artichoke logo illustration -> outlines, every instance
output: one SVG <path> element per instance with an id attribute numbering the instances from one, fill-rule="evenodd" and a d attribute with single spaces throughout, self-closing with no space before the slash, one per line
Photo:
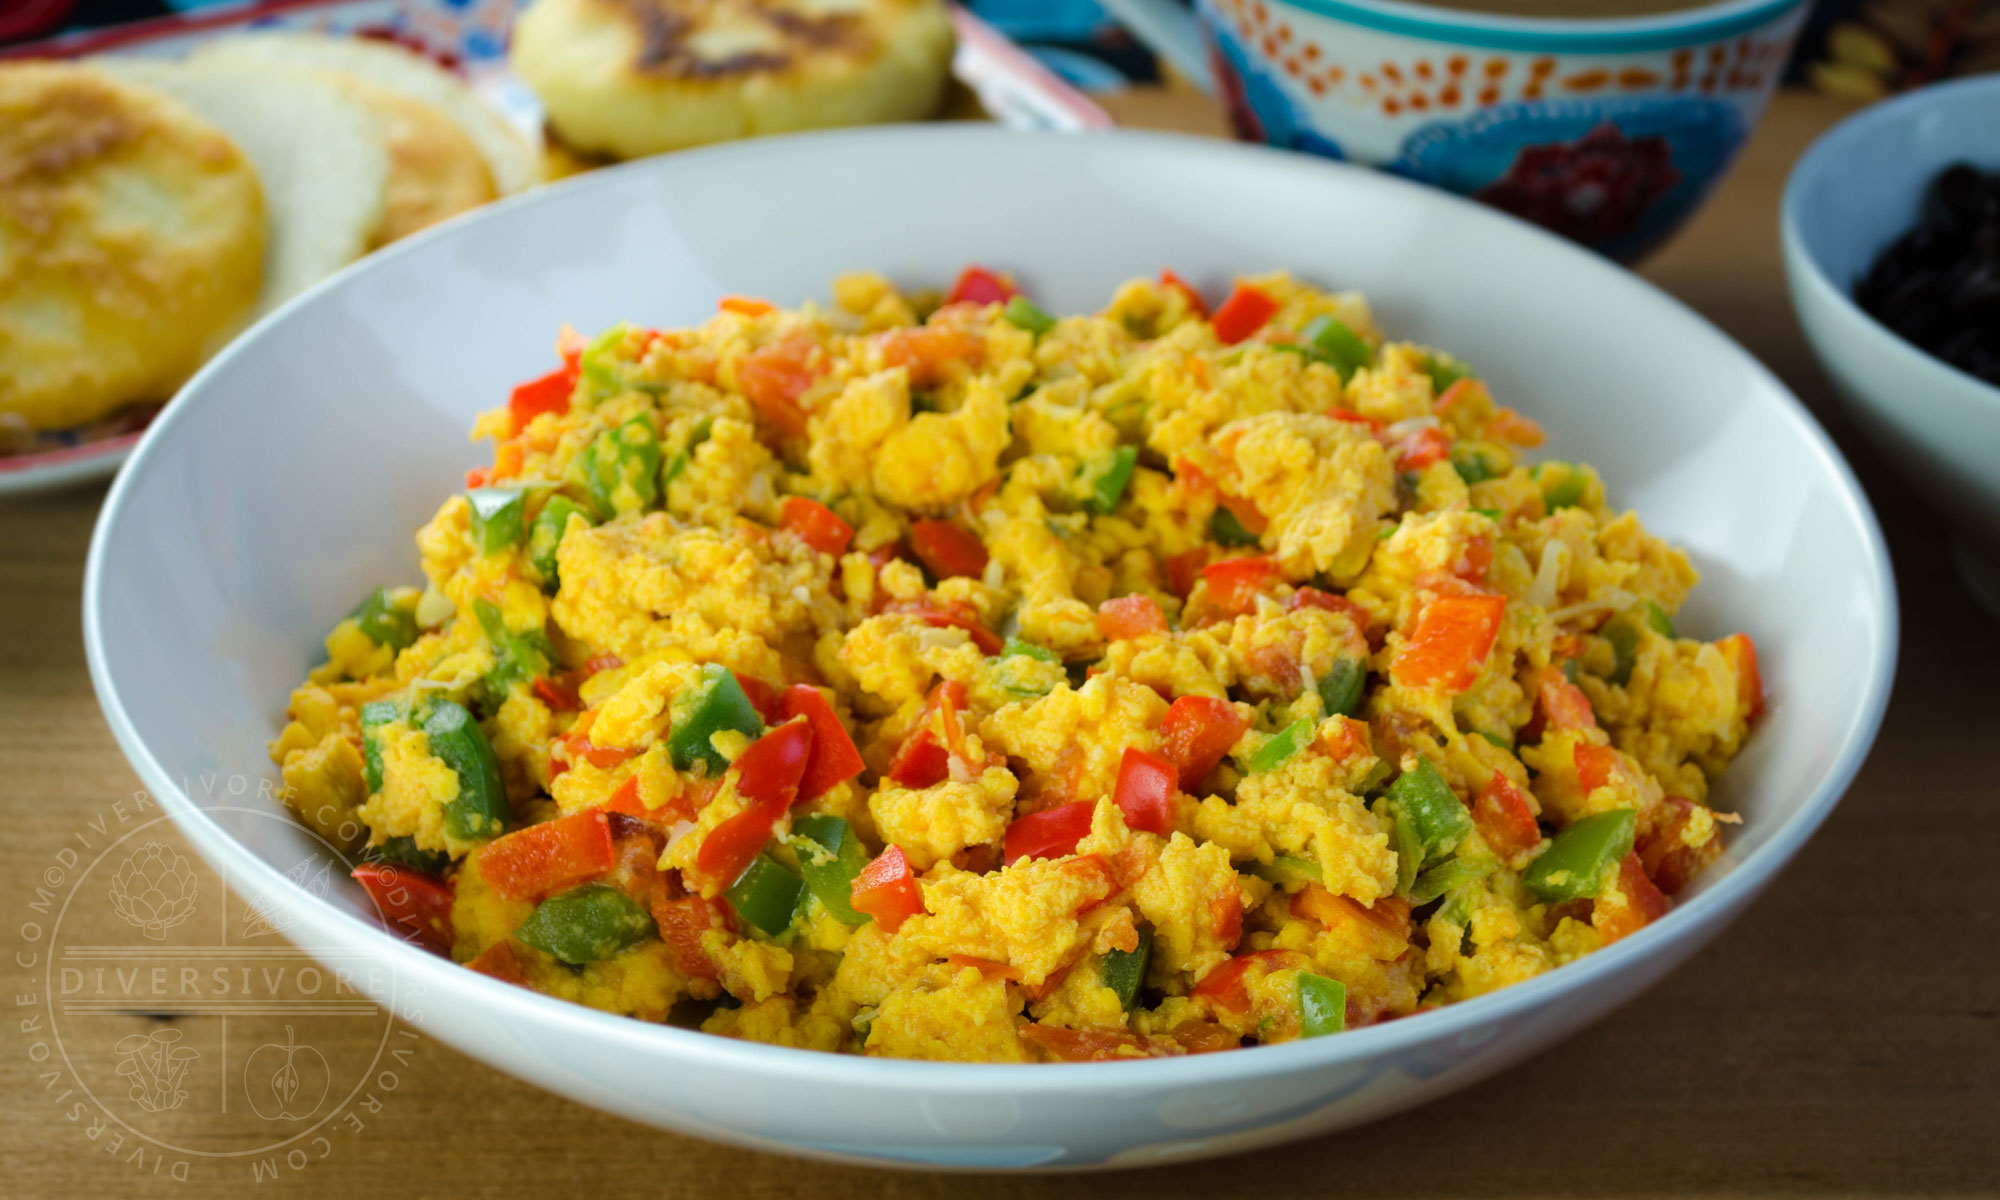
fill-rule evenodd
<path id="1" fill-rule="evenodd" d="M 323 899 L 331 894 L 333 859 L 309 857 L 302 860 L 285 872 L 285 878 L 310 894 Z M 268 911 L 261 905 L 252 903 L 242 917 L 240 936 L 246 939 L 283 933 L 296 923 L 296 916 L 281 910 Z"/>
<path id="2" fill-rule="evenodd" d="M 197 878 L 186 859 L 161 842 L 150 841 L 137 848 L 120 863 L 109 886 L 109 897 L 115 912 L 153 941 L 164 941 L 167 931 L 187 921 L 194 911 Z"/>
<path id="3" fill-rule="evenodd" d="M 116 1043 L 114 1050 L 120 1059 L 116 1072 L 128 1080 L 130 1098 L 145 1112 L 161 1112 L 179 1108 L 190 1095 L 183 1085 L 192 1065 L 200 1056 L 197 1050 L 179 1044 L 182 1034 L 180 1030 L 165 1027 L 146 1034 L 131 1034 Z"/>
<path id="4" fill-rule="evenodd" d="M 254 1113 L 268 1121 L 300 1121 L 312 1116 L 324 1102 L 331 1086 L 331 1074 L 325 1058 L 313 1047 L 296 1043 L 291 1025 L 286 1025 L 284 1043 L 266 1043 L 251 1053 L 244 1065 L 244 1086 Z"/>

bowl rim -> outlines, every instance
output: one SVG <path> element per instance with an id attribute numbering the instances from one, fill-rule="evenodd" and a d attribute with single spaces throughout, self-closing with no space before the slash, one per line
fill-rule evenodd
<path id="1" fill-rule="evenodd" d="M 1703 44 L 1744 34 L 1764 26 L 1807 4 L 1810 0 L 1719 0 L 1659 13 L 1598 19 L 1567 17 L 1522 16 L 1450 8 L 1444 0 L 1435 6 L 1399 0 L 1270 0 L 1276 6 L 1297 8 L 1326 18 L 1405 37 L 1532 53 L 1626 53 Z"/>
<path id="2" fill-rule="evenodd" d="M 344 269 L 272 311 L 203 366 L 149 429 L 109 490 L 93 530 L 84 576 L 81 622 L 91 682 L 114 738 L 154 798 L 210 863 L 228 863 L 232 884 L 286 903 L 316 944 L 367 945 L 402 980 L 428 988 L 431 1010 L 472 1000 L 499 1020 L 627 1046 L 703 1067 L 820 1086 L 836 1084 L 952 1095 L 1128 1094 L 1136 1088 L 1182 1087 L 1313 1070 L 1397 1052 L 1524 1014 L 1560 997 L 1585 992 L 1690 936 L 1705 941 L 1767 885 L 1829 815 L 1866 759 L 1884 717 L 1899 652 L 1899 606 L 1893 570 L 1877 517 L 1847 462 L 1809 411 L 1771 371 L 1730 337 L 1663 289 L 1552 233 L 1457 196 L 1369 169 L 1227 140 L 1161 132 L 1117 131 L 1082 136 L 1049 132 L 905 125 L 774 136 L 635 161 L 510 197 L 447 221 Z M 1881 633 L 1862 699 L 1841 733 L 1841 748 L 1819 784 L 1763 845 L 1698 894 L 1639 932 L 1564 966 L 1480 997 L 1330 1037 L 1238 1049 L 1229 1052 L 1121 1062 L 1011 1064 L 922 1062 L 781 1047 L 635 1020 L 502 983 L 424 950 L 291 883 L 271 864 L 234 840 L 193 801 L 147 747 L 124 709 L 105 651 L 106 551 L 134 485 L 211 380 L 227 372 L 267 330 L 331 293 L 470 224 L 496 221 L 640 174 L 702 170 L 731 158 L 777 156 L 833 145 L 851 154 L 876 141 L 919 162 L 931 142 L 955 151 L 976 138 L 987 155 L 1035 145 L 1056 153 L 1168 155 L 1224 173 L 1247 164 L 1292 175 L 1305 187 L 1325 186 L 1328 171 L 1342 174 L 1341 187 L 1392 192 L 1401 203 L 1443 210 L 1506 236 L 1539 240 L 1547 253 L 1575 256 L 1691 323 L 1769 391 L 1780 415 L 1841 489 L 1840 503 L 1861 535 Z"/>
<path id="3" fill-rule="evenodd" d="M 1795 279 L 1813 289 L 1823 307 L 1841 314 L 1843 320 L 1868 330 L 1865 335 L 1879 351 L 1897 357 L 1904 367 L 1928 376 L 1928 386 L 1949 388 L 1978 398 L 1978 402 L 2000 406 L 2000 385 L 1989 383 L 1936 356 L 1895 332 L 1858 304 L 1849 290 L 1836 284 L 1804 235 L 1802 213 L 1808 191 L 1818 187 L 1822 178 L 1837 171 L 1846 154 L 1847 143 L 1881 126 L 1909 119 L 1929 105 L 1965 93 L 1993 92 L 1995 104 L 2000 104 L 2000 72 L 1938 83 L 1864 107 L 1821 134 L 1795 163 L 1787 179 L 1780 203 L 1780 234 L 1785 258 Z"/>

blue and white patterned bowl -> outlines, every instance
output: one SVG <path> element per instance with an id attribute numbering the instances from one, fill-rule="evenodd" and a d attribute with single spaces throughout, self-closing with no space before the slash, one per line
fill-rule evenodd
<path id="1" fill-rule="evenodd" d="M 1170 15 L 1163 0 L 1108 0 L 1146 38 L 1219 94 L 1240 137 L 1366 164 L 1477 198 L 1622 260 L 1642 255 L 1685 221 L 1726 169 L 1767 102 L 1806 12 L 1806 0 L 1733 0 L 1650 17 L 1595 20 L 1514 18 L 1377 0 L 1195 0 L 1193 22 Z"/>

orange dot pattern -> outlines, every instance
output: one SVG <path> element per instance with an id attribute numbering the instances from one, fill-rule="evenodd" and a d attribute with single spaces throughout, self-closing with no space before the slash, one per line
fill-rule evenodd
<path id="1" fill-rule="evenodd" d="M 1563 74 L 1555 57 L 1469 52 L 1378 62 L 1353 71 L 1327 61 L 1322 47 L 1283 19 L 1275 18 L 1266 0 L 1214 0 L 1219 13 L 1245 46 L 1256 46 L 1275 67 L 1315 97 L 1333 96 L 1359 107 L 1373 107 L 1388 117 L 1481 109 L 1513 99 L 1532 101 L 1553 96 L 1583 96 L 1664 90 L 1710 94 L 1760 89 L 1785 63 L 1792 39 L 1743 37 L 1699 50 L 1680 49 L 1664 60 L 1617 66 L 1585 66 Z"/>

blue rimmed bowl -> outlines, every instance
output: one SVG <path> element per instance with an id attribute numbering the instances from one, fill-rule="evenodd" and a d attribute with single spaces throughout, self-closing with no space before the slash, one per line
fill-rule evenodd
<path id="1" fill-rule="evenodd" d="M 1110 7 L 1175 64 L 1219 95 L 1238 134 L 1250 140 L 1375 166 L 1487 202 L 1616 258 L 1630 260 L 1656 245 L 1687 219 L 1726 170 L 1767 103 L 1809 6 L 1804 0 L 1730 0 L 1652 16 L 1616 19 L 1519 18 L 1378 0 L 1195 0 L 1192 19 L 1167 0 L 1106 0 Z"/>

